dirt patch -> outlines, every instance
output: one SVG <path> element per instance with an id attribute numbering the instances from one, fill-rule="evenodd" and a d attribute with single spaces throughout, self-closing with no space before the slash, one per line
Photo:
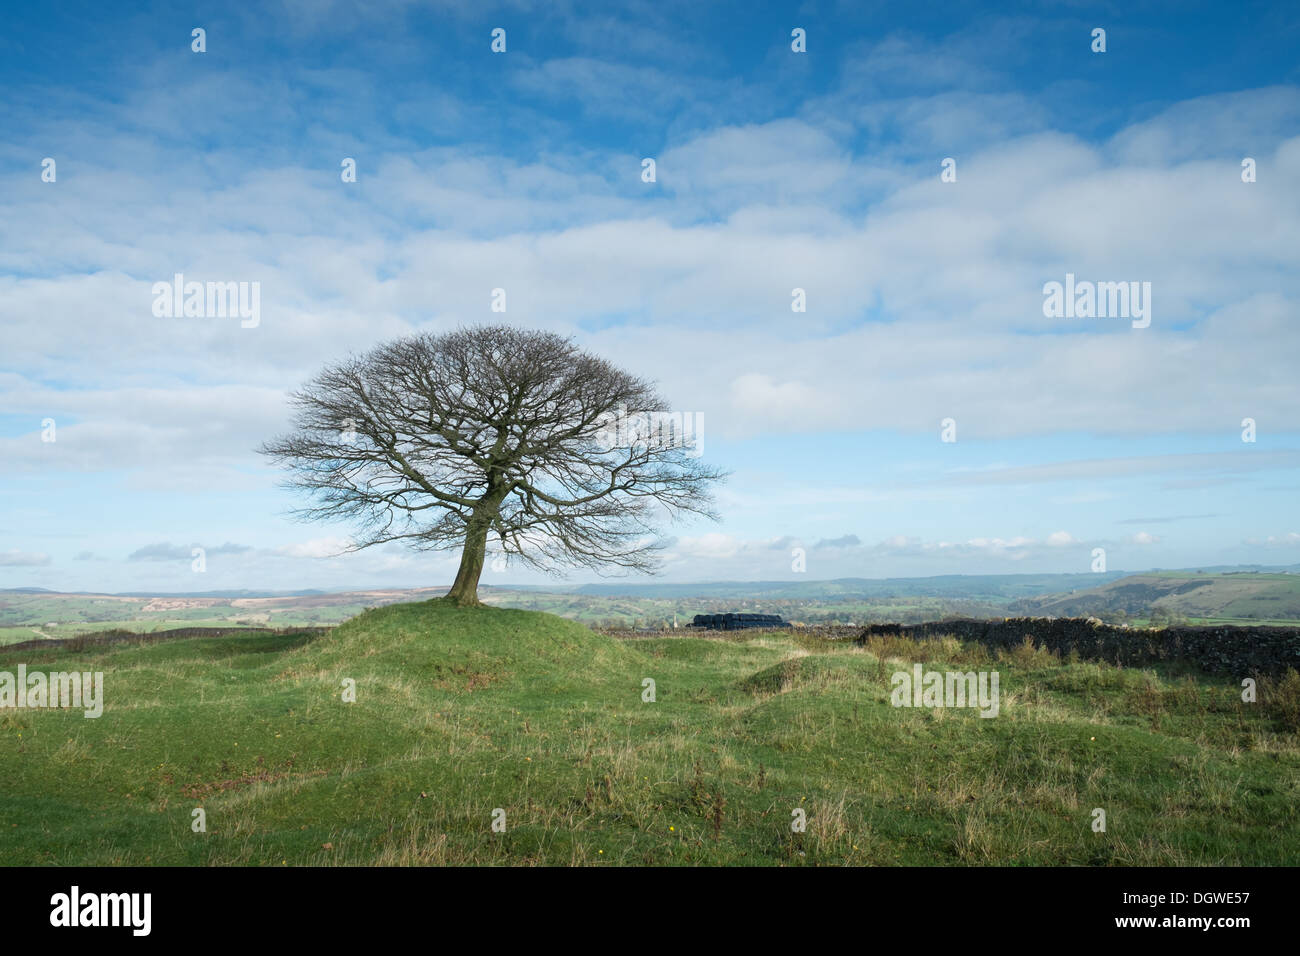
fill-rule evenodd
<path id="1" fill-rule="evenodd" d="M 294 774 L 287 770 L 278 771 L 264 770 L 253 773 L 246 773 L 238 777 L 214 782 L 192 784 L 182 787 L 182 794 L 192 799 L 202 799 L 213 794 L 235 790 L 258 783 L 274 783 L 286 780 L 301 780 L 325 776 L 328 771 L 322 770 Z"/>

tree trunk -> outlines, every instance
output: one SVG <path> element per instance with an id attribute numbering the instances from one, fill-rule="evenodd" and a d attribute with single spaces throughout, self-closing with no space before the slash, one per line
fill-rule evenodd
<path id="1" fill-rule="evenodd" d="M 446 597 L 455 604 L 466 606 L 476 606 L 481 604 L 477 596 L 477 588 L 485 560 L 487 538 L 493 522 L 497 518 L 501 504 L 509 490 L 498 472 L 488 471 L 488 493 L 478 501 L 466 524 L 466 533 L 461 562 L 456 579 Z"/>
<path id="2" fill-rule="evenodd" d="M 485 560 L 486 544 L 490 521 L 474 518 L 467 527 L 461 562 L 456 578 L 446 598 L 459 605 L 471 606 L 480 604 L 477 595 L 477 588 Z"/>
<path id="3" fill-rule="evenodd" d="M 454 603 L 464 606 L 478 606 L 477 588 L 485 560 L 487 538 L 493 522 L 498 515 L 501 503 L 508 491 L 507 486 L 500 480 L 498 475 L 489 474 L 489 491 L 477 504 L 466 525 L 466 533 L 461 562 L 457 576 L 447 596 Z"/>

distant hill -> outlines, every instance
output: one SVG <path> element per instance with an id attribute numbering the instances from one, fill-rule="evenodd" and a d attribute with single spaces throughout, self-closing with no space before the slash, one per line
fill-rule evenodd
<path id="1" fill-rule="evenodd" d="M 842 600 L 871 600 L 901 597 L 935 597 L 982 600 L 1010 600 L 1089 587 L 1120 578 L 1127 572 L 1114 571 L 1103 573 L 1057 574 L 960 575 L 881 579 L 849 578 L 830 580 L 791 581 L 671 583 L 606 583 L 582 585 L 567 592 L 581 595 L 668 599 L 692 598 L 739 599 Z"/>
<path id="2" fill-rule="evenodd" d="M 197 592 L 159 592 L 155 591 L 115 592 L 112 596 L 119 597 L 148 598 L 165 597 L 179 598 L 246 599 L 306 597 L 348 592 L 343 590 L 331 591 L 316 589 L 269 591 L 245 589 L 228 589 Z"/>
<path id="3" fill-rule="evenodd" d="M 1088 616 L 1113 617 L 1121 612 L 1130 617 L 1147 617 L 1156 609 L 1195 619 L 1226 620 L 1300 620 L 1300 573 L 1239 571 L 1220 573 L 1188 571 L 1163 571 L 1129 576 L 1098 586 L 1072 593 L 1022 599 L 1010 605 L 1014 613 L 1036 616 L 1048 615 L 1062 617 Z"/>
<path id="4" fill-rule="evenodd" d="M 487 604 L 546 612 L 589 624 L 642 627 L 671 627 L 702 613 L 772 613 L 803 624 L 895 622 L 912 624 L 955 617 L 996 618 L 1007 616 L 1094 616 L 1113 622 L 1173 617 L 1216 623 L 1291 623 L 1300 620 L 1300 566 L 1284 569 L 1239 568 L 1069 574 L 951 575 L 905 578 L 673 583 L 622 580 L 566 587 L 482 586 L 481 597 Z M 0 590 L 0 645 L 42 638 L 65 638 L 107 628 L 147 631 L 200 627 L 314 627 L 336 625 L 371 607 L 428 600 L 446 592 L 444 588 L 275 591 L 235 590 L 189 593 L 67 594 L 36 588 Z"/>

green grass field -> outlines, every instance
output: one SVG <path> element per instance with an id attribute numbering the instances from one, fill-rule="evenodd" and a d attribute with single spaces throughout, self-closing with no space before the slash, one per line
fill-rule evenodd
<path id="1" fill-rule="evenodd" d="M 368 592 L 309 593 L 269 598 L 242 598 L 195 595 L 159 595 L 152 597 L 84 594 L 0 592 L 0 646 L 44 638 L 67 638 L 114 628 L 142 632 L 201 626 L 282 628 L 337 625 L 371 607 L 428 599 L 442 591 L 388 589 Z M 480 596 L 484 603 L 494 606 L 546 612 L 591 626 L 659 629 L 688 624 L 695 614 L 742 611 L 782 614 L 786 620 L 807 623 L 887 621 L 914 623 L 956 615 L 1002 616 L 1002 608 L 986 602 L 934 597 L 794 600 L 790 599 L 610 596 L 485 587 Z"/>
<path id="2" fill-rule="evenodd" d="M 364 611 L 367 606 L 342 596 L 288 598 L 259 607 L 240 606 L 231 600 L 207 600 L 195 607 L 173 606 L 152 607 L 153 599 L 102 595 L 10 593 L 0 595 L 0 645 L 50 638 L 62 639 L 113 629 L 122 629 L 142 633 L 180 628 L 205 627 L 292 628 L 336 625 Z"/>
<path id="3" fill-rule="evenodd" d="M 1273 572 L 1213 572 L 1184 571 L 1151 572 L 1126 576 L 1098 587 L 1066 594 L 1050 594 L 1013 602 L 1012 611 L 1033 616 L 1098 616 L 1105 620 L 1147 621 L 1153 612 L 1162 611 L 1191 623 L 1268 624 L 1295 625 L 1300 619 L 1300 574 Z"/>
<path id="4" fill-rule="evenodd" d="M 311 864 L 961 865 L 1293 864 L 1300 856 L 1300 750 L 1296 733 L 1295 688 L 1266 686 L 1259 704 L 1243 704 L 1236 683 L 1187 672 L 1125 670 L 1024 649 L 999 656 L 950 640 L 916 644 L 896 639 L 860 649 L 785 632 L 749 632 L 738 639 L 670 637 L 620 641 L 551 615 L 497 608 L 457 609 L 432 601 L 370 610 L 325 635 L 206 638 L 83 650 L 0 651 L 0 669 L 104 671 L 106 706 L 98 720 L 67 710 L 0 711 L 0 864 L 304 865 Z M 1002 712 L 989 720 L 969 710 L 903 709 L 889 705 L 889 675 L 918 661 L 929 669 L 998 670 Z M 191 832 L 193 809 L 206 811 L 207 833 Z M 1092 831 L 1093 808 L 1106 810 L 1106 832 Z M 656 681 L 656 702 L 642 701 L 644 678 Z M 356 680 L 356 703 L 341 700 L 346 678 Z M 806 832 L 790 829 L 795 809 L 806 812 Z M 495 809 L 505 811 L 505 832 L 492 832 Z"/>

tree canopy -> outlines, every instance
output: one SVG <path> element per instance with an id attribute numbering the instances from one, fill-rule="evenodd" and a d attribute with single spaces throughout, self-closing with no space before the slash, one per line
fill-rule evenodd
<path id="1" fill-rule="evenodd" d="M 289 485 L 307 493 L 313 503 L 297 512 L 303 519 L 350 520 L 357 526 L 354 549 L 400 540 L 419 550 L 462 548 L 460 568 L 448 596 L 458 603 L 475 604 L 490 535 L 504 553 L 550 573 L 565 567 L 656 569 L 662 523 L 692 514 L 716 518 L 710 487 L 725 475 L 707 467 L 655 387 L 553 333 L 496 325 L 402 338 L 324 369 L 293 395 L 294 430 L 259 449 L 290 471 Z"/>

